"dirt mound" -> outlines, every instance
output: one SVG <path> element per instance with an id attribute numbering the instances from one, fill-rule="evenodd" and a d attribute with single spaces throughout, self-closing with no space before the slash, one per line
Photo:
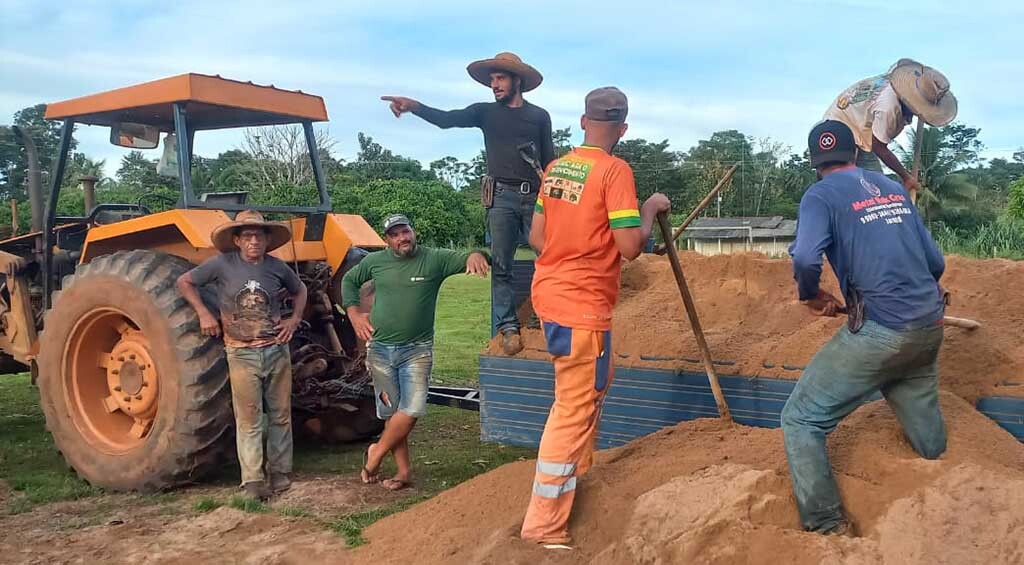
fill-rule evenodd
<path id="1" fill-rule="evenodd" d="M 533 462 L 514 463 L 478 477 L 398 515 L 382 520 L 366 531 L 370 544 L 352 554 L 359 562 L 411 560 L 420 563 L 676 563 L 776 563 L 948 563 L 1021 561 L 1024 532 L 1024 446 L 956 396 L 944 392 L 941 401 L 949 433 L 949 448 L 938 462 L 920 459 L 905 440 L 891 411 L 882 401 L 863 406 L 843 422 L 830 439 L 830 453 L 848 512 L 862 533 L 859 539 L 824 537 L 800 531 L 779 430 L 745 427 L 708 419 L 689 421 L 597 455 L 595 467 L 581 482 L 571 529 L 575 549 L 569 552 L 545 550 L 516 538 L 529 497 Z"/>
<path id="2" fill-rule="evenodd" d="M 845 317 L 823 318 L 811 315 L 798 301 L 790 262 L 755 254 L 707 256 L 684 252 L 681 259 L 712 354 L 720 374 L 796 379 L 815 353 L 845 322 Z M 971 401 L 987 395 L 1024 396 L 1024 340 L 1019 339 L 1024 321 L 1024 294 L 1009 291 L 1024 282 L 1024 262 L 1001 260 L 974 260 L 950 255 L 942 284 L 953 296 L 946 315 L 978 319 L 984 327 L 970 332 L 949 326 L 940 357 L 942 386 Z M 700 357 L 667 257 L 645 255 L 623 267 L 620 299 L 614 314 L 613 340 L 619 366 L 651 366 L 701 372 Z M 547 360 L 543 334 L 538 330 L 524 331 L 525 350 L 520 356 Z M 823 274 L 823 287 L 839 297 L 838 284 L 827 264 Z M 500 346 L 492 343 L 487 352 L 500 356 Z"/>

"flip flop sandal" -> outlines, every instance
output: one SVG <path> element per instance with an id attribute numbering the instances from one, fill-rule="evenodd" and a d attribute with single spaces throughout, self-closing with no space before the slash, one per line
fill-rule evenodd
<path id="1" fill-rule="evenodd" d="M 396 491 L 401 490 L 407 488 L 411 485 L 411 481 L 404 480 L 391 478 L 392 479 L 386 479 L 383 481 L 381 483 L 384 488 L 391 491 Z"/>
<path id="2" fill-rule="evenodd" d="M 361 477 L 360 478 L 364 484 L 371 484 L 379 482 L 379 470 L 371 472 L 367 467 L 368 460 L 369 444 L 363 453 L 361 473 Z M 362 475 L 365 474 L 366 479 Z"/>

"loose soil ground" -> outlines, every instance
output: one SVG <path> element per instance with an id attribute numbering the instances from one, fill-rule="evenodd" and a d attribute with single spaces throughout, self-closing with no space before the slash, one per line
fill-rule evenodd
<path id="1" fill-rule="evenodd" d="M 955 563 L 1021 562 L 1024 552 L 1024 446 L 961 399 L 944 392 L 942 404 L 950 434 L 948 450 L 939 461 L 924 461 L 910 448 L 889 408 L 881 400 L 861 408 L 840 425 L 830 441 L 830 452 L 847 508 L 863 537 L 855 538 L 824 537 L 800 531 L 779 430 L 744 427 L 707 419 L 684 423 L 598 455 L 595 467 L 581 483 L 571 526 L 575 549 L 568 551 L 546 550 L 516 538 L 528 500 L 533 470 L 529 462 L 513 463 L 470 481 L 406 512 L 381 520 L 366 531 L 370 544 L 353 552 L 359 562 L 414 560 L 418 563 Z"/>

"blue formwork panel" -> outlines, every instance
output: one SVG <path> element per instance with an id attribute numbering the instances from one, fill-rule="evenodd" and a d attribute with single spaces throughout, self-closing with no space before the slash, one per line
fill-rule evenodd
<path id="1" fill-rule="evenodd" d="M 705 375 L 696 373 L 678 373 L 666 370 L 617 367 L 612 385 L 606 398 L 599 428 L 598 444 L 600 448 L 614 447 L 680 422 L 697 418 L 717 416 L 716 404 Z M 480 356 L 481 426 L 482 440 L 515 445 L 534 446 L 538 444 L 553 397 L 554 369 L 550 362 L 492 356 Z M 728 404 L 736 422 L 752 426 L 778 427 L 780 412 L 793 386 L 792 381 L 721 376 L 720 381 Z"/>
<path id="2" fill-rule="evenodd" d="M 660 369 L 616 367 L 614 380 L 606 398 L 599 429 L 598 445 L 601 449 L 618 446 L 666 427 L 697 418 L 718 416 L 716 404 L 706 377 L 703 373 L 676 372 Z M 551 362 L 493 356 L 480 356 L 481 436 L 483 441 L 530 447 L 537 447 L 553 397 L 554 372 Z M 720 375 L 719 379 L 734 420 L 745 425 L 772 428 L 779 427 L 781 411 L 796 382 L 787 380 Z M 993 397 L 979 400 L 978 409 L 993 419 L 1017 438 L 1024 441 L 1024 399 Z M 876 394 L 868 402 L 882 397 Z"/>
<path id="3" fill-rule="evenodd" d="M 989 417 L 1019 440 L 1024 441 L 1024 398 L 1000 397 L 987 397 L 979 399 L 977 406 L 978 410 Z"/>

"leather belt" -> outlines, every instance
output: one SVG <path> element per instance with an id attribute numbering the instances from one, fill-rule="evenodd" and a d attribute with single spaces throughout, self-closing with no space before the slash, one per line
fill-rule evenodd
<path id="1" fill-rule="evenodd" d="M 529 194 L 533 192 L 532 184 L 527 181 L 523 181 L 519 183 L 509 183 L 504 181 L 496 180 L 495 183 L 496 188 L 504 190 L 518 191 L 521 194 Z"/>

